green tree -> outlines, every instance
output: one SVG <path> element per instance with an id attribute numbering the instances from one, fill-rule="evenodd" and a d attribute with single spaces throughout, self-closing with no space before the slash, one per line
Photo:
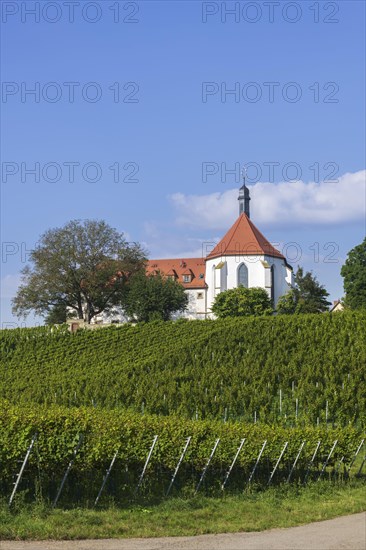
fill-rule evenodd
<path id="1" fill-rule="evenodd" d="M 13 312 L 19 317 L 26 316 L 32 311 L 41 316 L 49 315 L 51 308 L 65 306 L 78 317 L 89 323 L 94 316 L 102 312 L 109 312 L 119 304 L 126 289 L 126 284 L 133 274 L 145 269 L 145 253 L 137 243 L 127 243 L 123 236 L 103 221 L 89 220 L 83 221 L 73 220 L 62 227 L 46 231 L 40 238 L 38 245 L 30 254 L 30 263 L 22 271 L 22 282 L 13 301 Z"/>
<path id="2" fill-rule="evenodd" d="M 147 275 L 144 273 L 140 273 L 131 279 L 125 299 L 122 303 L 122 307 L 129 317 L 140 322 L 143 321 L 162 320 L 166 321 L 170 319 L 173 313 L 184 311 L 187 307 L 188 301 L 188 297 L 182 285 L 173 279 L 163 277 L 160 273 L 153 275 Z"/>
<path id="3" fill-rule="evenodd" d="M 357 309 L 366 308 L 366 237 L 361 244 L 353 248 L 349 253 L 345 263 L 341 269 L 341 274 L 344 279 L 345 300 L 344 301 L 345 305 L 353 309 Z"/>
<path id="4" fill-rule="evenodd" d="M 67 317 L 67 308 L 65 304 L 64 303 L 60 303 L 51 307 L 48 313 L 45 318 L 45 324 L 47 325 L 62 324 L 66 323 Z"/>
<path id="5" fill-rule="evenodd" d="M 248 288 L 241 286 L 225 291 L 217 295 L 212 306 L 212 311 L 218 318 L 237 317 L 253 315 L 257 316 L 262 315 L 270 315 L 273 311 L 271 300 L 268 295 L 265 289 L 258 287 Z"/>
<path id="6" fill-rule="evenodd" d="M 294 281 L 295 285 L 293 289 L 292 289 L 278 300 L 276 309 L 278 313 L 283 314 L 316 313 L 320 313 L 328 310 L 329 305 L 332 304 L 326 299 L 329 295 L 324 286 L 319 283 L 311 271 L 304 274 L 303 268 L 299 266 L 295 275 Z"/>

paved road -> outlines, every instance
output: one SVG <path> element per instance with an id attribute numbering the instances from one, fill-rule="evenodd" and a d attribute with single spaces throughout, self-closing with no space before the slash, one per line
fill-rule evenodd
<path id="1" fill-rule="evenodd" d="M 32 542 L 1 541 L 0 550 L 366 550 L 366 513 L 361 513 L 325 521 L 287 529 L 275 529 L 257 533 L 242 533 L 215 535 L 205 535 L 194 537 L 173 537 L 149 539 L 110 539 L 83 541 L 54 541 Z"/>

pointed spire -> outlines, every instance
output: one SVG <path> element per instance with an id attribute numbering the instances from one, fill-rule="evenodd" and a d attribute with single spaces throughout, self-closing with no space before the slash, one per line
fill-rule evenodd
<path id="1" fill-rule="evenodd" d="M 242 173 L 243 181 L 243 185 L 239 190 L 239 198 L 238 196 L 239 204 L 239 214 L 240 216 L 243 212 L 244 213 L 250 218 L 250 205 L 249 207 L 250 196 L 249 189 L 246 187 L 245 182 L 245 168 L 243 168 Z"/>

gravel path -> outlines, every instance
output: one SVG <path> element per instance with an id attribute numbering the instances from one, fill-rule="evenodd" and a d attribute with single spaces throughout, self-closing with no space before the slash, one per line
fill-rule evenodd
<path id="1" fill-rule="evenodd" d="M 103 539 L 99 540 L 30 542 L 2 541 L 0 545 L 0 550 L 366 550 L 366 513 L 352 515 L 287 529 L 274 529 L 257 533 L 243 533 L 212 535 L 205 535 L 193 537 L 174 537 L 147 539 Z"/>

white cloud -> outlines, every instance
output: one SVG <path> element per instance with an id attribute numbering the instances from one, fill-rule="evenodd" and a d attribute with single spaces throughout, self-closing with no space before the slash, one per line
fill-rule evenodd
<path id="1" fill-rule="evenodd" d="M 281 182 L 277 184 L 260 182 L 250 186 L 251 204 L 251 217 L 257 224 L 286 225 L 316 224 L 325 225 L 349 223 L 366 218 L 366 171 L 362 170 L 355 173 L 346 173 L 335 182 L 323 181 L 319 183 L 298 181 L 294 182 Z M 177 213 L 176 224 L 184 226 L 197 227 L 209 229 L 224 229 L 229 227 L 238 216 L 237 188 L 221 193 L 214 193 L 207 195 L 186 195 L 179 193 L 169 196 Z"/>

